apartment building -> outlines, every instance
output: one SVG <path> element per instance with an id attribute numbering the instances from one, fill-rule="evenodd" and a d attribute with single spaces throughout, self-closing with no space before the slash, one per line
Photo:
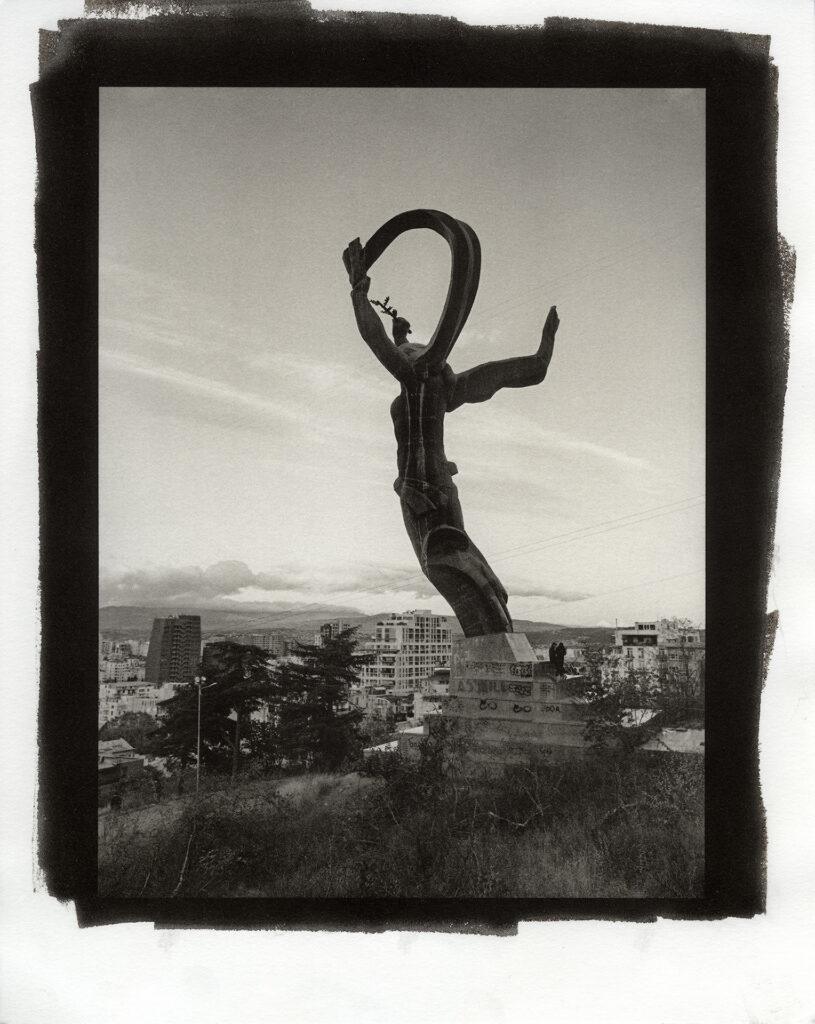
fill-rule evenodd
<path id="1" fill-rule="evenodd" d="M 198 670 L 201 658 L 201 620 L 199 615 L 180 615 L 154 619 L 147 657 L 145 680 L 157 686 L 167 683 L 189 683 L 193 681 Z"/>
<path id="2" fill-rule="evenodd" d="M 244 635 L 241 639 L 243 643 L 258 647 L 267 652 L 273 657 L 280 657 L 286 654 L 288 649 L 287 641 L 283 634 L 280 630 L 268 630 Z"/>
<path id="3" fill-rule="evenodd" d="M 180 684 L 167 683 L 159 687 L 141 682 L 129 682 L 122 683 L 106 682 L 99 685 L 98 704 L 98 725 L 100 726 L 127 713 L 144 713 L 158 719 L 162 713 L 161 703 L 173 697 Z"/>
<path id="4" fill-rule="evenodd" d="M 381 690 L 398 696 L 418 692 L 437 668 L 449 667 L 452 649 L 452 632 L 446 617 L 432 614 L 429 610 L 420 609 L 392 615 L 376 623 L 375 638 L 363 645 L 363 652 L 374 655 L 370 664 L 363 666 L 360 673 L 361 688 L 371 691 Z"/>
<path id="5" fill-rule="evenodd" d="M 139 681 L 145 679 L 145 664 L 143 660 L 136 658 L 126 657 L 122 658 L 107 658 L 102 660 L 99 666 L 99 676 L 100 682 L 105 681 L 123 682 L 128 681 Z"/>
<path id="6" fill-rule="evenodd" d="M 613 651 L 618 657 L 618 668 L 624 671 L 630 668 L 639 669 L 673 669 L 686 671 L 698 676 L 703 670 L 705 654 L 705 630 L 675 619 L 662 619 L 655 621 L 636 622 L 633 626 L 615 628 L 615 643 Z"/>

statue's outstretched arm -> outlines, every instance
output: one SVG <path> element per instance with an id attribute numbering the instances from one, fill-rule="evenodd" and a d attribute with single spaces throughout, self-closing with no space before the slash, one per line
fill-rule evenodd
<path id="1" fill-rule="evenodd" d="M 449 412 L 465 403 L 474 403 L 486 401 L 502 388 L 531 386 L 541 383 L 546 375 L 553 351 L 554 341 L 559 324 L 556 308 L 552 306 L 542 332 L 541 342 L 538 351 L 533 355 L 488 362 L 457 375 L 448 407 Z"/>
<path id="2" fill-rule="evenodd" d="M 383 366 L 394 376 L 400 380 L 411 371 L 410 363 L 388 336 L 379 317 L 372 307 L 368 297 L 370 280 L 365 271 L 361 243 L 358 238 L 348 245 L 342 256 L 352 285 L 351 298 L 359 331 L 363 339 Z"/>

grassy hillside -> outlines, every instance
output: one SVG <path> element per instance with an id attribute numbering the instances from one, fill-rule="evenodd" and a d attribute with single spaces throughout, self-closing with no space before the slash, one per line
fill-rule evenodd
<path id="1" fill-rule="evenodd" d="M 382 763 L 376 778 L 347 775 L 303 775 L 284 780 L 258 780 L 202 797 L 198 805 L 192 797 L 102 819 L 99 855 L 99 894 L 112 896 L 303 897 L 693 897 L 702 894 L 704 838 L 703 764 L 700 759 L 663 754 L 591 759 L 558 766 L 544 763 L 511 770 L 487 783 L 442 772 L 432 758 L 420 765 L 393 760 Z"/>

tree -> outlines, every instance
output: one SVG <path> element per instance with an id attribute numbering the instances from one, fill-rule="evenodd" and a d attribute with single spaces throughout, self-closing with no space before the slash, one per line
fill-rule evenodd
<path id="1" fill-rule="evenodd" d="M 290 761 L 298 762 L 314 768 L 334 770 L 359 754 L 362 744 L 357 728 L 363 712 L 349 703 L 350 687 L 358 682 L 358 669 L 370 660 L 370 655 L 356 654 L 356 626 L 324 641 L 322 645 L 297 643 L 295 651 L 298 661 L 280 663 L 274 668 L 275 707 L 275 740 L 280 754 Z"/>
<path id="2" fill-rule="evenodd" d="M 687 651 L 680 648 L 678 665 L 670 665 L 662 658 L 659 664 L 659 684 L 656 700 L 656 705 L 662 716 L 663 724 L 700 725 L 704 723 L 704 659 L 693 665 Z"/>
<path id="3" fill-rule="evenodd" d="M 596 747 L 613 746 L 628 750 L 639 745 L 648 738 L 648 730 L 644 728 L 632 728 L 631 711 L 654 708 L 655 684 L 653 674 L 649 670 L 621 664 L 621 660 L 614 655 L 609 658 L 601 648 L 586 647 L 581 663 L 581 676 L 576 683 L 577 695 L 585 702 L 587 715 L 584 736 Z"/>
<path id="4" fill-rule="evenodd" d="M 260 648 L 228 641 L 207 645 L 201 673 L 206 679 L 201 696 L 201 757 L 204 764 L 224 767 L 231 760 L 233 778 L 239 772 L 242 744 L 247 732 L 247 724 L 250 714 L 271 698 L 272 685 L 268 654 Z M 194 761 L 197 750 L 199 694 L 197 685 L 193 683 L 180 688 L 174 697 L 167 702 L 167 714 L 161 725 L 161 752 L 182 767 Z"/>
<path id="5" fill-rule="evenodd" d="M 98 732 L 98 740 L 103 741 L 124 738 L 138 753 L 151 754 L 157 751 L 157 740 L 159 727 L 157 721 L 150 715 L 144 712 L 126 712 L 120 716 L 102 725 Z"/>
<path id="6" fill-rule="evenodd" d="M 671 665 L 663 653 L 652 665 L 639 667 L 632 661 L 614 656 L 608 657 L 599 649 L 587 650 L 581 666 L 582 675 L 579 684 L 579 696 L 586 702 L 587 710 L 586 738 L 595 746 L 614 746 L 624 750 L 634 750 L 666 726 L 704 724 L 704 685 L 703 666 L 692 666 L 686 652 L 680 648 L 679 664 Z M 673 620 L 683 629 L 692 628 L 683 620 Z M 636 716 L 638 711 L 649 711 L 650 716 Z"/>

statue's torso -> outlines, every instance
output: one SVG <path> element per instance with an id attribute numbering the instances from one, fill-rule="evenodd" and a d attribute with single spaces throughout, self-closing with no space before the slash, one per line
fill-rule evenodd
<path id="1" fill-rule="evenodd" d="M 397 443 L 397 457 L 400 481 L 437 487 L 448 487 L 452 482 L 451 469 L 444 452 L 444 417 L 447 407 L 450 390 L 455 381 L 451 371 L 431 375 L 424 381 L 417 379 L 403 384 L 401 393 L 390 406 Z"/>

